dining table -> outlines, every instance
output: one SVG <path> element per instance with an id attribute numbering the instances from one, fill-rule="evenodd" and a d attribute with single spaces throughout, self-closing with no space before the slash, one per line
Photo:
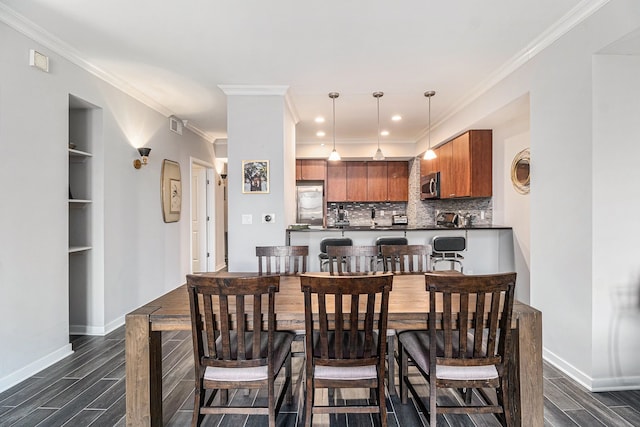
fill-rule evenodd
<path id="1" fill-rule="evenodd" d="M 126 396 L 126 425 L 131 427 L 152 426 L 163 426 L 162 398 L 162 331 L 191 330 L 190 310 L 186 283 L 126 315 L 125 326 Z M 544 426 L 543 411 L 542 334 L 542 316 L 539 310 L 516 300 L 513 307 L 512 324 L 511 356 L 507 364 L 508 395 L 512 403 L 512 426 Z M 388 328 L 400 330 L 427 329 L 428 298 L 424 275 L 413 275 L 395 275 L 389 299 Z M 277 330 L 305 330 L 305 309 L 299 276 L 281 276 L 275 304 Z M 202 274 L 220 277 L 256 276 L 256 272 L 214 272 Z M 326 275 L 329 273 L 306 273 L 310 275 Z"/>

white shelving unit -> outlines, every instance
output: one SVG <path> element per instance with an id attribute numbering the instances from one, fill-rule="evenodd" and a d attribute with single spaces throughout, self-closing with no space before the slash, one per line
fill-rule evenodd
<path id="1" fill-rule="evenodd" d="M 96 195 L 93 181 L 95 172 L 94 151 L 97 147 L 96 136 L 96 116 L 97 107 L 79 98 L 69 95 L 68 136 L 68 172 L 69 178 L 68 219 L 69 289 L 69 324 L 70 334 L 91 333 L 92 317 L 95 310 L 96 301 L 92 300 L 96 285 L 94 276 L 96 271 L 96 248 L 94 199 Z"/>

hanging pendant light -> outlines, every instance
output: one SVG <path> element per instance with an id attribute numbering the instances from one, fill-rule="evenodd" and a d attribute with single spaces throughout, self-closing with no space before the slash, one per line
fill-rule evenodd
<path id="1" fill-rule="evenodd" d="M 330 161 L 337 161 L 341 160 L 341 158 L 339 154 L 336 150 L 335 133 L 335 99 L 340 96 L 338 92 L 331 92 L 327 95 L 332 99 L 333 107 L 333 149 L 328 159 Z"/>
<path id="2" fill-rule="evenodd" d="M 386 159 L 382 152 L 380 146 L 380 117 L 379 100 L 385 93 L 378 91 L 373 93 L 373 97 L 377 99 L 377 137 L 378 143 L 377 150 L 372 159 L 378 161 Z"/>
<path id="3" fill-rule="evenodd" d="M 428 98 L 429 102 L 429 129 L 428 150 L 424 153 L 423 159 L 428 160 L 434 160 L 437 156 L 435 152 L 431 147 L 431 98 L 435 95 L 435 91 L 428 91 L 424 93 L 424 96 Z"/>

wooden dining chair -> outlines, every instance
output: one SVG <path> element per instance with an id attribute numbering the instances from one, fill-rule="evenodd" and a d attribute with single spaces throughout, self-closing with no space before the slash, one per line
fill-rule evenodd
<path id="1" fill-rule="evenodd" d="M 395 275 L 400 274 L 423 274 L 429 271 L 429 261 L 431 250 L 429 245 L 382 245 L 380 250 L 383 262 L 385 272 L 390 272 Z M 395 395 L 395 359 L 396 337 L 398 332 L 394 329 L 387 329 L 387 376 L 389 395 Z"/>
<path id="2" fill-rule="evenodd" d="M 288 404 L 292 401 L 291 384 L 291 344 L 294 334 L 275 331 L 275 296 L 279 289 L 280 276 L 238 277 L 215 277 L 200 275 L 186 275 L 191 311 L 192 333 L 195 363 L 195 390 L 192 426 L 199 426 L 206 414 L 250 414 L 267 415 L 269 427 L 275 427 L 277 415 L 286 396 Z M 227 389 L 257 389 L 267 389 L 267 406 L 227 406 Z M 275 381 L 284 366 L 284 378 L 279 394 L 275 394 Z M 212 404 L 217 391 L 221 391 L 219 405 Z M 204 399 L 206 390 L 212 390 L 208 399 Z M 201 297 L 202 305 L 198 302 Z"/>
<path id="3" fill-rule="evenodd" d="M 387 427 L 384 381 L 385 373 L 385 347 L 389 297 L 393 279 L 391 274 L 358 276 L 321 276 L 301 275 L 301 287 L 304 294 L 306 336 L 305 341 L 306 355 L 306 379 L 305 426 L 311 426 L 313 413 L 378 413 L 382 427 Z M 376 402 L 344 406 L 315 404 L 315 391 L 319 388 L 369 388 Z"/>
<path id="4" fill-rule="evenodd" d="M 512 404 L 507 393 L 505 370 L 511 356 L 511 321 L 516 273 L 474 276 L 428 273 L 426 277 L 426 287 L 429 294 L 428 331 L 406 331 L 398 335 L 400 359 L 400 391 L 402 403 L 407 403 L 408 389 L 425 415 L 429 414 L 430 425 L 435 427 L 437 413 L 497 413 L 503 425 L 510 425 Z M 410 358 L 429 384 L 429 409 L 427 409 L 408 376 L 408 362 Z M 441 388 L 465 389 L 462 405 L 452 405 L 450 399 L 445 406 L 437 403 L 437 391 Z M 481 404 L 471 404 L 471 391 L 477 389 Z M 484 388 L 496 388 L 497 402 L 489 397 Z"/>
<path id="5" fill-rule="evenodd" d="M 431 253 L 431 249 L 429 245 L 382 245 L 381 252 L 384 264 L 384 271 L 396 274 L 422 274 L 429 271 L 429 261 Z"/>
<path id="6" fill-rule="evenodd" d="M 256 249 L 256 255 L 258 259 L 258 268 L 259 274 L 296 275 L 307 272 L 307 265 L 309 250 L 308 246 L 258 246 Z"/>
<path id="7" fill-rule="evenodd" d="M 377 264 L 378 256 L 378 246 L 327 246 L 327 253 L 329 260 L 329 270 L 330 274 L 361 273 L 374 272 L 378 270 Z"/>

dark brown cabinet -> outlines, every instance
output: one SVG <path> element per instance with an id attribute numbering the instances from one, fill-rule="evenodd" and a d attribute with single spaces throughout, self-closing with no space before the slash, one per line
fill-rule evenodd
<path id="1" fill-rule="evenodd" d="M 492 130 L 471 130 L 437 148 L 436 152 L 440 170 L 440 182 L 441 198 L 482 197 L 492 197 Z"/>
<path id="2" fill-rule="evenodd" d="M 387 164 L 387 182 L 388 190 L 387 201 L 408 201 L 409 189 L 409 175 L 408 162 L 404 161 L 389 161 Z"/>
<path id="3" fill-rule="evenodd" d="M 347 186 L 346 191 L 346 201 L 360 202 L 361 201 L 368 201 L 367 196 L 367 162 L 351 161 L 346 163 L 346 182 Z"/>
<path id="4" fill-rule="evenodd" d="M 372 202 L 387 201 L 388 199 L 388 162 L 383 161 L 367 162 L 367 190 L 366 201 Z"/>
<path id="5" fill-rule="evenodd" d="M 334 162 L 328 161 L 327 166 L 327 178 L 326 182 L 327 202 L 371 202 L 408 201 L 408 162 L 404 161 L 346 161 Z"/>
<path id="6" fill-rule="evenodd" d="M 326 195 L 328 202 L 343 202 L 347 200 L 347 185 L 346 162 L 338 161 L 328 161 L 327 166 Z"/>
<path id="7" fill-rule="evenodd" d="M 326 174 L 327 162 L 323 159 L 296 159 L 296 180 L 326 180 Z"/>

